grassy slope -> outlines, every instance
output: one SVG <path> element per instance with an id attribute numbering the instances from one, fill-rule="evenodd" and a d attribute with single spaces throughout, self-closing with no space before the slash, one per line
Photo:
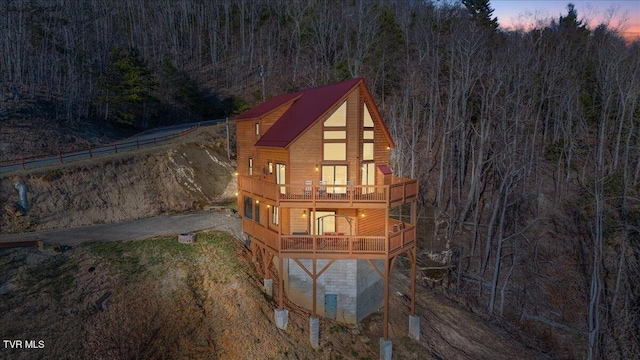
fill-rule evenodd
<path id="1" fill-rule="evenodd" d="M 223 359 L 344 358 L 366 359 L 376 357 L 377 341 L 363 342 L 363 335 L 354 334 L 346 327 L 330 321 L 321 321 L 322 347 L 317 350 L 311 349 L 308 339 L 308 314 L 290 304 L 290 321 L 287 331 L 278 330 L 273 323 L 274 301 L 263 295 L 260 288 L 261 280 L 235 240 L 224 232 L 199 233 L 195 245 L 181 245 L 172 237 L 156 238 L 137 242 L 97 243 L 89 244 L 61 253 L 51 250 L 15 249 L 0 251 L 1 290 L 0 301 L 0 335 L 4 339 L 29 339 L 45 341 L 45 349 L 13 350 L 0 349 L 0 357 L 13 359 L 58 358 L 217 358 Z M 99 310 L 95 302 L 107 292 L 111 293 L 106 311 Z"/>

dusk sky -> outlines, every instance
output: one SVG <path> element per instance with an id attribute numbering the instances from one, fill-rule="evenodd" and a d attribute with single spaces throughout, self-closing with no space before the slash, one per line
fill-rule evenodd
<path id="1" fill-rule="evenodd" d="M 558 19 L 560 15 L 567 15 L 566 5 L 570 2 L 574 4 L 580 18 L 587 20 L 588 25 L 603 23 L 609 23 L 614 27 L 618 26 L 621 19 L 627 19 L 621 30 L 626 37 L 637 38 L 640 34 L 640 0 L 613 1 L 599 0 L 582 1 L 558 0 L 519 1 L 515 0 L 491 0 L 490 4 L 494 9 L 494 16 L 497 16 L 500 26 L 506 29 L 511 29 L 522 26 L 527 29 L 535 25 L 537 20 L 552 18 Z M 613 17 L 609 15 L 612 9 L 615 10 Z"/>

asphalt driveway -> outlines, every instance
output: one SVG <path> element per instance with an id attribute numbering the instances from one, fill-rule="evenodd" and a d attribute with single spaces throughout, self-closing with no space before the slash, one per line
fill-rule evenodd
<path id="1" fill-rule="evenodd" d="M 73 246 L 85 242 L 102 242 L 115 241 L 138 240 L 158 236 L 200 231 L 211 229 L 215 229 L 228 232 L 240 239 L 241 232 L 241 222 L 237 215 L 222 211 L 196 211 L 198 212 L 185 213 L 177 215 L 161 216 L 112 224 L 105 224 L 72 228 L 57 229 L 15 234 L 0 234 L 0 242 L 21 241 L 32 241 L 39 240 L 48 245 L 68 245 Z"/>

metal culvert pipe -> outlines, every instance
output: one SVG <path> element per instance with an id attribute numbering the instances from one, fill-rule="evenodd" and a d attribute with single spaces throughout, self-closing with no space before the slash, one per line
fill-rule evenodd
<path id="1" fill-rule="evenodd" d="M 27 187 L 25 184 L 21 183 L 16 183 L 15 186 L 19 193 L 20 204 L 23 209 L 25 212 L 25 214 L 28 210 L 27 195 Z"/>

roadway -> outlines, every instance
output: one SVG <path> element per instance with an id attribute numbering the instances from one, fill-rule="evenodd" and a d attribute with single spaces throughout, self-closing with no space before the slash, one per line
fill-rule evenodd
<path id="1" fill-rule="evenodd" d="M 213 125 L 226 121 L 226 119 L 216 119 L 202 122 L 174 125 L 157 128 L 145 131 L 129 138 L 122 140 L 116 143 L 97 147 L 92 149 L 80 150 L 75 152 L 63 154 L 61 159 L 59 155 L 55 155 L 47 156 L 35 159 L 25 159 L 24 166 L 24 170 L 63 163 L 71 162 L 119 152 L 135 150 L 163 143 L 176 137 L 182 132 L 192 129 L 198 126 L 204 126 Z M 16 162 L 16 163 L 4 165 L 0 162 L 0 174 L 21 171 L 23 170 L 23 164 Z M 119 143 L 121 145 L 113 145 Z"/>

